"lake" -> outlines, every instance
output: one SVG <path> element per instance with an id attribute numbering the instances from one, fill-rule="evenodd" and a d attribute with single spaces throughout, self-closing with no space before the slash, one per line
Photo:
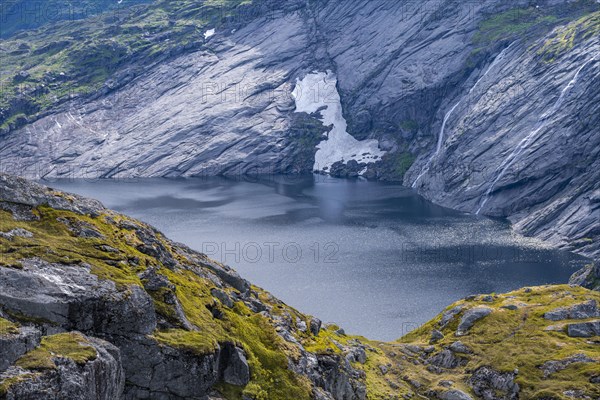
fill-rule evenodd
<path id="1" fill-rule="evenodd" d="M 299 310 L 316 316 L 326 322 L 336 322 L 348 332 L 380 340 L 394 340 L 432 318 L 452 302 L 471 294 L 503 292 L 526 286 L 567 282 L 570 275 L 585 264 L 585 258 L 549 248 L 539 241 L 514 234 L 507 222 L 458 212 L 434 205 L 402 185 L 360 180 L 344 180 L 317 175 L 300 177 L 270 176 L 231 179 L 227 178 L 108 180 L 55 180 L 45 183 L 54 187 L 101 200 L 106 206 L 154 225 L 171 239 L 185 244 L 237 269 L 241 275 Z"/>

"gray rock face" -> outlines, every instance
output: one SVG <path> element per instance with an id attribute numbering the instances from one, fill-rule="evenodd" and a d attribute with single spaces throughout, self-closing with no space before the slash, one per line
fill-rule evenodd
<path id="1" fill-rule="evenodd" d="M 430 343 L 431 344 L 435 343 L 440 340 L 444 338 L 444 337 L 443 333 L 438 330 L 433 330 L 431 334 Z"/>
<path id="2" fill-rule="evenodd" d="M 38 346 L 42 337 L 42 333 L 37 329 L 33 327 L 19 327 L 19 334 L 0 335 L 0 348 L 2 351 L 2 355 L 0 358 L 0 373 L 4 372 L 11 365 L 24 354 Z"/>
<path id="3" fill-rule="evenodd" d="M 225 292 L 219 289 L 212 289 L 211 294 L 216 298 L 225 306 L 230 308 L 233 307 L 234 303 L 230 296 Z"/>
<path id="4" fill-rule="evenodd" d="M 466 364 L 468 360 L 463 357 L 457 356 L 451 350 L 446 349 L 438 353 L 430 358 L 429 361 L 430 364 L 440 368 L 449 369 L 453 369 Z"/>
<path id="5" fill-rule="evenodd" d="M 360 378 L 364 372 L 355 370 L 351 367 L 349 363 L 341 364 L 338 356 L 318 355 L 319 376 L 315 378 L 317 385 L 330 393 L 333 399 L 352 400 L 366 400 L 366 388 L 364 383 L 360 382 Z"/>
<path id="6" fill-rule="evenodd" d="M 404 180 L 407 185 L 415 185 L 420 193 L 437 203 L 469 212 L 509 218 L 518 232 L 541 238 L 556 246 L 591 256 L 600 255 L 598 223 L 600 219 L 599 162 L 600 135 L 598 129 L 600 125 L 600 40 L 597 36 L 577 42 L 575 46 L 549 63 L 543 56 L 545 42 L 554 38 L 551 33 L 547 38 L 532 40 L 525 39 L 512 45 L 473 90 L 466 84 L 461 94 L 441 108 L 449 110 L 458 102 L 445 127 L 443 146 L 433 158 L 424 155 L 411 169 Z"/>
<path id="7" fill-rule="evenodd" d="M 113 282 L 100 280 L 85 267 L 53 264 L 37 259 L 31 259 L 22 261 L 23 270 L 0 268 L 0 304 L 11 311 L 43 320 L 68 330 L 76 330 L 84 332 L 99 332 L 109 334 L 121 334 L 128 333 L 151 334 L 156 328 L 156 318 L 152 299 L 141 287 L 133 286 L 126 291 L 119 291 Z"/>
<path id="8" fill-rule="evenodd" d="M 520 386 L 515 381 L 516 373 L 500 373 L 489 367 L 482 367 L 475 371 L 469 380 L 469 381 L 476 395 L 479 396 L 485 400 L 514 400 L 519 399 Z"/>
<path id="9" fill-rule="evenodd" d="M 457 336 L 461 336 L 466 335 L 475 323 L 481 319 L 491 314 L 492 310 L 487 307 L 476 307 L 465 312 L 461 318 L 456 334 Z"/>
<path id="10" fill-rule="evenodd" d="M 600 336 L 600 320 L 591 321 L 582 323 L 572 324 L 567 325 L 567 334 L 571 337 L 580 337 L 589 338 L 597 336 Z"/>
<path id="11" fill-rule="evenodd" d="M 221 361 L 224 367 L 222 374 L 224 382 L 235 386 L 246 386 L 250 380 L 250 369 L 244 351 L 241 349 L 232 345 L 228 345 L 222 350 L 221 357 Z"/>
<path id="12" fill-rule="evenodd" d="M 593 290 L 600 291 L 600 262 L 596 262 L 587 266 L 573 274 L 569 280 L 569 284 L 580 286 Z"/>
<path id="13" fill-rule="evenodd" d="M 172 311 L 172 314 L 169 321 L 160 321 L 164 327 L 169 328 L 173 327 L 173 325 L 188 330 L 195 330 L 199 329 L 190 323 L 185 315 L 183 308 L 179 300 L 175 294 L 176 290 L 176 286 L 170 283 L 166 277 L 157 273 L 155 268 L 151 267 L 139 275 L 146 291 L 152 295 L 160 296 L 164 303 L 170 306 Z"/>
<path id="14" fill-rule="evenodd" d="M 57 369 L 46 371 L 40 374 L 31 376 L 31 371 L 16 367 L 12 367 L 0 376 L 0 381 L 12 378 L 23 378 L 16 379 L 16 383 L 9 385 L 5 399 L 10 400 L 29 399 L 33 400 L 54 399 L 121 400 L 125 381 L 125 376 L 122 369 L 119 349 L 109 343 L 93 338 L 86 338 L 97 351 L 96 358 L 81 365 L 69 359 L 61 358 L 54 358 Z"/>
<path id="15" fill-rule="evenodd" d="M 556 321 L 564 320 L 569 319 L 581 319 L 594 318 L 600 316 L 600 311 L 598 308 L 597 302 L 595 300 L 591 300 L 584 303 L 579 304 L 566 308 L 558 308 L 550 311 L 544 314 L 544 318 L 549 320 Z"/>
<path id="16" fill-rule="evenodd" d="M 0 237 L 2 237 L 11 240 L 15 237 L 23 237 L 28 238 L 33 237 L 32 233 L 26 230 L 19 228 L 6 232 L 0 232 Z"/>
<path id="17" fill-rule="evenodd" d="M 368 0 L 308 3 L 298 0 L 284 2 L 260 1 L 269 12 L 247 17 L 236 31 L 218 31 L 205 45 L 193 46 L 194 52 L 183 52 L 141 73 L 133 81 L 125 78 L 134 72 L 124 68 L 111 78 L 114 89 L 86 99 L 75 99 L 28 126 L 8 133 L 0 142 L 0 153 L 5 171 L 30 176 L 114 177 L 119 176 L 183 176 L 300 171 L 311 172 L 316 148 L 304 149 L 302 142 L 319 131 L 296 114 L 291 92 L 297 78 L 313 71 L 335 70 L 339 78 L 339 88 L 351 132 L 361 139 L 371 136 L 386 138 L 383 148 L 398 148 L 397 141 L 416 140 L 414 129 L 398 129 L 406 120 L 418 119 L 427 131 L 430 117 L 439 105 L 439 96 L 431 95 L 462 70 L 472 49 L 469 43 L 483 12 L 503 5 L 500 0 L 469 4 L 428 0 L 408 5 L 390 0 L 375 3 Z M 444 69 L 433 67 L 444 64 Z"/>
<path id="18" fill-rule="evenodd" d="M 454 318 L 457 315 L 461 312 L 464 307 L 459 305 L 447 311 L 446 311 L 442 314 L 442 318 L 439 323 L 440 327 L 442 329 L 446 327 Z"/>
<path id="19" fill-rule="evenodd" d="M 591 358 L 584 354 L 576 354 L 572 356 L 561 360 L 549 361 L 544 363 L 540 368 L 544 372 L 544 377 L 548 377 L 553 374 L 566 368 L 570 365 L 574 363 L 597 363 L 597 361 Z"/>
<path id="20" fill-rule="evenodd" d="M 367 360 L 367 354 L 364 348 L 360 347 L 355 347 L 357 348 L 352 349 L 346 357 L 346 359 L 350 362 L 357 362 L 361 364 L 365 364 Z"/>
<path id="21" fill-rule="evenodd" d="M 115 177 L 120 176 L 197 176 L 201 175 L 286 172 L 294 170 L 294 143 L 289 140 L 294 104 L 291 94 L 292 85 L 298 75 L 311 69 L 312 25 L 305 14 L 291 11 L 280 19 L 269 15 L 258 16 L 232 34 L 220 31 L 199 51 L 178 56 L 158 65 L 124 87 L 94 100 L 78 101 L 66 105 L 57 114 L 39 119 L 32 126 L 34 134 L 27 139 L 13 132 L 1 140 L 3 167 L 18 159 L 20 167 L 7 172 L 18 173 L 18 169 L 25 168 L 21 174 L 31 176 Z M 14 146 L 26 146 L 18 157 L 9 160 L 3 156 Z"/>
<path id="22" fill-rule="evenodd" d="M 45 204 L 53 208 L 60 210 L 66 210 L 82 214 L 99 215 L 105 208 L 100 202 L 77 195 L 73 194 L 68 197 L 59 195 L 57 192 L 50 188 L 21 178 L 0 173 L 0 201 L 3 202 L 2 207 L 7 208 L 12 205 L 20 210 L 25 210 L 25 207 L 36 207 Z"/>
<path id="23" fill-rule="evenodd" d="M 321 331 L 322 321 L 317 318 L 312 318 L 310 321 L 310 330 L 312 334 L 316 336 L 319 335 L 320 329 Z"/>
<path id="24" fill-rule="evenodd" d="M 456 341 L 450 345 L 449 349 L 455 353 L 467 354 L 471 354 L 473 352 L 466 345 L 459 341 Z"/>
<path id="25" fill-rule="evenodd" d="M 450 390 L 445 392 L 441 395 L 441 399 L 444 400 L 473 400 L 472 397 L 462 391 L 454 389 L 455 390 Z"/>
<path id="26" fill-rule="evenodd" d="M 175 399 L 196 398 L 209 392 L 219 379 L 219 352 L 200 356 L 166 346 L 158 346 L 156 341 L 146 336 L 139 335 L 127 336 L 119 336 L 114 335 L 104 337 L 118 346 L 122 352 L 123 365 L 127 379 L 124 395 L 125 399 L 138 399 L 142 398 L 158 399 L 162 398 Z"/>

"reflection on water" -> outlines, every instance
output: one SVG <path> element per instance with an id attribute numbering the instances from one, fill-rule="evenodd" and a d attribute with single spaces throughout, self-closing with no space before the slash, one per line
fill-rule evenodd
<path id="1" fill-rule="evenodd" d="M 334 321 L 350 332 L 384 340 L 395 339 L 434 316 L 450 303 L 470 294 L 508 291 L 519 287 L 549 283 L 564 283 L 586 260 L 571 254 L 546 248 L 536 240 L 523 238 L 511 232 L 507 223 L 452 211 L 429 203 L 412 191 L 395 184 L 334 179 L 322 176 L 289 177 L 271 176 L 249 180 L 214 178 L 182 180 L 153 179 L 130 181 L 52 181 L 52 186 L 99 199 L 109 207 L 136 217 L 157 227 L 170 237 L 235 267 L 243 276 L 297 308 L 327 321 Z"/>

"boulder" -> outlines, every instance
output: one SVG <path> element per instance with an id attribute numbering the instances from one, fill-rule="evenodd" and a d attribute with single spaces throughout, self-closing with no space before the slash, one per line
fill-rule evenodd
<path id="1" fill-rule="evenodd" d="M 465 354 L 471 354 L 472 352 L 469 348 L 460 341 L 455 341 L 457 342 L 452 343 L 449 348 L 452 352 L 456 353 Z"/>
<path id="2" fill-rule="evenodd" d="M 322 324 L 322 321 L 316 318 L 311 318 L 310 323 L 310 329 L 311 333 L 315 336 L 318 336 L 320 332 Z"/>
<path id="3" fill-rule="evenodd" d="M 86 344 L 91 345 L 96 351 L 96 356 L 84 362 L 77 362 L 68 358 L 57 357 L 52 360 L 56 368 L 34 371 L 17 367 L 11 367 L 0 375 L 0 384 L 4 382 L 6 387 L 5 400 L 12 400 L 28 399 L 33 400 L 58 399 L 113 400 L 122 400 L 125 381 L 119 349 L 107 342 L 98 339 L 86 337 Z"/>
<path id="4" fill-rule="evenodd" d="M 476 307 L 465 312 L 462 317 L 459 324 L 456 334 L 457 336 L 461 336 L 466 335 L 471 328 L 476 322 L 489 315 L 493 311 L 487 307 Z"/>
<path id="5" fill-rule="evenodd" d="M 224 368 L 222 374 L 222 378 L 224 382 L 235 386 L 244 386 L 250 382 L 250 368 L 247 361 L 246 356 L 243 350 L 230 344 L 226 344 L 222 350 L 221 359 Z"/>
<path id="6" fill-rule="evenodd" d="M 457 315 L 463 310 L 464 306 L 460 305 L 455 307 L 451 309 L 444 312 L 440 321 L 439 324 L 442 329 L 446 327 L 454 318 Z"/>
<path id="7" fill-rule="evenodd" d="M 441 395 L 441 399 L 444 400 L 473 400 L 472 397 L 460 390 L 453 389 L 445 392 Z"/>
<path id="8" fill-rule="evenodd" d="M 600 320 L 594 320 L 596 321 L 582 322 L 584 323 L 571 324 L 567 325 L 567 332 L 568 336 L 573 337 L 577 337 L 588 338 L 596 336 L 600 336 Z"/>
<path id="9" fill-rule="evenodd" d="M 520 386 L 514 381 L 517 375 L 517 371 L 501 373 L 489 367 L 481 367 L 474 372 L 469 381 L 476 395 L 486 400 L 515 400 L 519 399 Z"/>
<path id="10" fill-rule="evenodd" d="M 211 290 L 211 294 L 216 298 L 225 306 L 229 308 L 233 307 L 234 303 L 230 296 L 225 292 L 225 291 L 215 288 Z"/>
<path id="11" fill-rule="evenodd" d="M 364 348 L 363 348 L 359 346 L 351 348 L 346 357 L 346 359 L 350 362 L 357 362 L 361 364 L 365 364 L 367 360 L 367 354 Z"/>
<path id="12" fill-rule="evenodd" d="M 541 365 L 540 368 L 543 372 L 546 379 L 553 374 L 566 368 L 570 365 L 576 363 L 596 363 L 597 361 L 591 358 L 584 354 L 576 354 L 572 356 L 561 360 L 554 360 L 548 361 Z"/>
<path id="13" fill-rule="evenodd" d="M 33 237 L 33 233 L 21 228 L 17 228 L 6 232 L 0 232 L 0 237 L 11 240 L 15 237 L 18 237 L 29 238 Z"/>
<path id="14" fill-rule="evenodd" d="M 595 300 L 589 300 L 589 301 L 568 307 L 557 308 L 548 312 L 544 313 L 544 318 L 549 320 L 556 321 L 571 319 L 583 319 L 599 317 L 600 315 L 600 311 Z"/>
<path id="15" fill-rule="evenodd" d="M 444 337 L 443 333 L 441 331 L 437 330 L 434 329 L 431 334 L 430 343 L 431 344 L 438 342 L 438 341 L 443 339 Z"/>
<path id="16" fill-rule="evenodd" d="M 451 351 L 446 349 L 434 355 L 428 360 L 429 364 L 433 365 L 440 368 L 449 369 L 453 369 L 467 364 L 468 360 L 465 358 L 456 355 Z"/>

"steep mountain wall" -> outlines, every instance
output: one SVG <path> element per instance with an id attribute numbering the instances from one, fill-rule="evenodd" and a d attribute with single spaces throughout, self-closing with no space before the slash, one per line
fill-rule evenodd
<path id="1" fill-rule="evenodd" d="M 600 13 L 568 25 L 533 43 L 517 41 L 492 65 L 488 75 L 478 82 L 474 90 L 465 89 L 454 101 L 458 104 L 449 116 L 439 151 L 422 156 L 405 178 L 405 182 L 432 200 L 464 211 L 502 217 L 508 216 L 520 232 L 541 237 L 555 244 L 587 254 L 597 255 L 600 250 L 600 45 Z"/>
<path id="2" fill-rule="evenodd" d="M 65 89 L 53 80 L 33 79 L 39 71 L 20 70 L 19 60 L 48 52 L 37 41 L 52 33 L 42 30 L 27 38 L 30 46 L 5 62 L 16 79 L 33 84 L 31 96 L 40 91 L 43 101 L 29 101 L 6 91 L 13 104 L 5 108 L 5 134 L 0 143 L 0 153 L 6 171 L 32 176 L 167 176 L 261 172 L 311 172 L 316 148 L 327 129 L 319 126 L 318 115 L 311 118 L 296 112 L 292 92 L 297 79 L 311 72 L 333 71 L 338 80 L 338 88 L 349 132 L 358 139 L 377 138 L 383 151 L 392 152 L 382 167 L 374 167 L 366 176 L 400 179 L 409 161 L 434 142 L 440 104 L 463 82 L 473 50 L 472 38 L 486 13 L 506 7 L 496 0 L 475 3 L 427 1 L 416 4 L 411 2 L 353 0 L 349 2 L 326 1 L 312 2 L 256 2 L 256 10 L 249 11 L 239 7 L 230 12 L 243 14 L 236 21 L 218 27 L 214 36 L 203 35 L 216 25 L 207 24 L 200 29 L 142 38 L 170 54 L 175 50 L 162 42 L 188 43 L 171 57 L 156 58 L 136 50 L 133 44 L 119 49 L 108 38 L 113 29 L 125 40 L 131 37 L 129 24 L 146 29 L 157 28 L 145 21 L 166 8 L 149 9 L 147 19 L 114 22 L 96 19 L 96 38 L 85 46 L 99 52 L 108 46 L 111 52 L 130 54 L 118 62 L 107 58 L 97 60 L 111 68 L 101 72 L 110 76 L 100 90 L 84 97 L 78 92 L 94 88 L 78 70 L 66 75 L 75 96 L 48 109 L 53 92 L 47 93 L 34 85 L 55 86 L 54 93 Z M 70 60 L 63 68 L 86 62 L 94 54 L 82 55 L 76 44 L 69 43 L 60 53 Z M 58 35 L 72 37 L 74 42 L 85 40 L 86 28 L 76 25 L 72 31 L 59 31 Z M 305 94 L 319 103 L 328 90 L 319 89 Z M 34 59 L 41 64 L 63 61 L 48 56 Z M 22 43 L 15 41 L 5 44 L 18 53 Z M 30 106 L 19 108 L 19 99 Z M 481 57 L 495 50 L 493 45 Z M 141 69 L 140 63 L 152 66 Z"/>

